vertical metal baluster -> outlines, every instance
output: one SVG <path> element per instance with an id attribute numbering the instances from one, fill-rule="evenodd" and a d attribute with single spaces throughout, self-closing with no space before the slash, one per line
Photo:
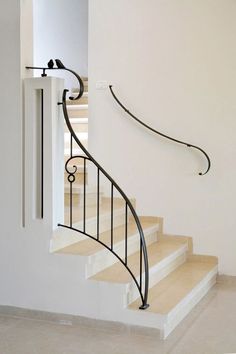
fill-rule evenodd
<path id="1" fill-rule="evenodd" d="M 128 205 L 126 200 L 125 213 L 125 264 L 127 265 L 127 243 L 128 239 L 127 241 L 128 235 Z"/>
<path id="2" fill-rule="evenodd" d="M 85 234 L 86 230 L 86 158 L 84 158 L 84 182 L 83 180 L 84 184 L 84 188 L 83 205 L 83 216 L 84 220 L 82 221 L 84 221 L 83 226 L 83 231 Z"/>
<path id="3" fill-rule="evenodd" d="M 143 251 L 142 253 L 143 249 L 142 251 L 142 241 L 140 238 L 140 290 L 142 293 L 142 261 L 143 263 L 142 257 L 143 259 L 142 255 Z"/>
<path id="4" fill-rule="evenodd" d="M 114 193 L 113 189 L 114 185 L 113 187 L 113 182 L 111 185 L 111 250 L 113 250 L 113 208 L 114 210 L 113 201 L 113 191 Z"/>
<path id="5" fill-rule="evenodd" d="M 43 220 L 44 212 L 44 91 L 42 88 L 41 93 L 41 217 Z"/>
<path id="6" fill-rule="evenodd" d="M 73 220 L 72 215 L 72 182 L 70 182 L 70 227 L 72 227 L 72 220 L 73 222 L 72 218 Z"/>
<path id="7" fill-rule="evenodd" d="M 70 135 L 70 157 L 74 156 L 73 155 L 73 137 L 71 133 Z"/>
<path id="8" fill-rule="evenodd" d="M 100 213 L 100 207 L 99 203 L 100 199 L 100 171 L 98 167 L 97 172 L 97 240 L 99 240 L 99 225 L 100 219 L 99 221 L 100 215 L 99 215 Z"/>
<path id="9" fill-rule="evenodd" d="M 72 180 L 69 180 L 70 184 L 70 227 L 72 227 L 73 219 L 73 211 L 72 204 L 73 200 L 72 185 Z M 71 133 L 70 135 L 70 157 L 74 156 L 73 155 L 73 137 Z"/>

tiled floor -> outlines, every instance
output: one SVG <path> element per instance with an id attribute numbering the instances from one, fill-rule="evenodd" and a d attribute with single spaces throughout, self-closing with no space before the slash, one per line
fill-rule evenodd
<path id="1" fill-rule="evenodd" d="M 144 335 L 132 333 L 128 330 L 118 331 L 111 328 L 110 329 L 94 328 L 83 325 L 68 326 L 46 321 L 9 317 L 5 315 L 0 315 L 0 354 L 104 354 L 197 354 L 213 354 L 236 353 L 236 280 L 229 278 L 220 280 L 220 281 L 194 310 L 168 338 L 166 341 L 161 341 L 152 335 Z"/>

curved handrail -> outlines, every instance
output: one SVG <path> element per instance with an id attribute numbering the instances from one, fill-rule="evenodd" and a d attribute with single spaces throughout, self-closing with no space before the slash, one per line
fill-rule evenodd
<path id="1" fill-rule="evenodd" d="M 140 236 L 140 278 L 139 283 L 129 267 L 127 263 L 127 254 L 125 262 L 117 253 L 115 253 L 112 246 L 110 247 L 97 238 L 85 232 L 85 226 L 83 231 L 77 229 L 72 226 L 72 222 L 70 222 L 70 226 L 59 224 L 59 226 L 73 230 L 82 233 L 101 244 L 113 254 L 125 267 L 134 281 L 136 285 L 141 298 L 142 304 L 139 308 L 144 310 L 149 307 L 147 302 L 148 298 L 149 280 L 149 270 L 147 249 L 143 230 L 139 218 L 131 202 L 124 192 L 114 180 L 93 157 L 81 142 L 74 131 L 70 121 L 67 109 L 67 93 L 70 91 L 64 88 L 62 96 L 62 102 L 57 103 L 63 107 L 64 118 L 71 136 L 71 143 L 73 138 L 74 140 L 84 153 L 86 156 L 79 155 L 76 156 L 71 154 L 70 158 L 65 162 L 65 169 L 68 174 L 68 180 L 72 186 L 75 179 L 75 174 L 77 171 L 77 166 L 73 166 L 74 171 L 69 171 L 68 166 L 69 162 L 76 158 L 83 158 L 85 163 L 86 160 L 91 161 L 97 168 L 99 172 L 102 172 L 105 177 L 110 181 L 112 188 L 115 187 L 125 201 L 126 205 L 126 216 L 128 208 L 133 216 Z M 54 68 L 54 63 L 52 59 L 48 63 L 48 67 L 25 67 L 28 69 L 36 69 L 43 70 L 42 76 L 46 76 L 46 70 L 57 70 L 59 69 L 68 71 L 75 75 L 79 83 L 79 93 L 76 97 L 70 96 L 69 100 L 77 100 L 82 97 L 84 90 L 83 82 L 79 75 L 72 70 L 66 68 L 62 62 L 58 59 L 56 59 L 57 68 Z M 144 262 L 144 291 L 142 290 L 143 274 L 142 265 Z M 127 234 L 126 236 L 126 243 L 127 241 Z"/>
<path id="2" fill-rule="evenodd" d="M 171 137 L 163 133 L 156 130 L 142 121 L 129 111 L 121 102 L 117 97 L 114 92 L 112 87 L 114 86 L 110 85 L 109 84 L 109 88 L 112 95 L 115 100 L 124 111 L 136 121 L 140 124 L 146 128 L 159 135 L 167 139 L 186 146 L 189 147 L 194 148 L 201 152 L 205 157 L 207 161 L 207 168 L 205 172 L 199 172 L 199 175 L 204 175 L 208 173 L 211 167 L 211 161 L 207 153 L 201 148 L 197 146 Z"/>
<path id="3" fill-rule="evenodd" d="M 127 203 L 136 223 L 140 236 L 141 245 L 143 252 L 144 261 L 145 277 L 145 289 L 143 294 L 137 281 L 135 277 L 130 269 L 116 253 L 112 251 L 112 252 L 122 263 L 127 269 L 131 275 L 135 283 L 138 288 L 142 301 L 142 305 L 139 309 L 146 309 L 149 305 L 147 304 L 149 283 L 149 273 L 148 258 L 146 244 L 144 235 L 141 224 L 139 220 L 138 216 L 132 204 L 129 199 L 123 191 L 110 175 L 104 170 L 102 166 L 98 163 L 84 146 L 78 138 L 72 127 L 68 114 L 66 102 L 66 95 L 69 90 L 64 89 L 63 94 L 62 101 L 64 117 L 69 131 L 73 137 L 76 142 L 86 155 L 95 165 L 108 179 L 121 195 Z M 112 250 L 103 243 L 92 236 L 87 234 L 91 238 L 97 241 L 111 251 Z"/>

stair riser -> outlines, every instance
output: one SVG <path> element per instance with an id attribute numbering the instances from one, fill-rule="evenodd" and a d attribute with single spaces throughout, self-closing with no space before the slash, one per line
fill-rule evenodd
<path id="1" fill-rule="evenodd" d="M 83 96 L 78 100 L 72 101 L 68 101 L 67 103 L 67 107 L 74 104 L 78 105 L 81 104 L 88 104 L 88 97 L 84 96 Z M 72 96 L 76 97 L 76 96 L 74 93 Z"/>
<path id="2" fill-rule="evenodd" d="M 102 315 L 98 318 L 105 320 L 111 320 L 144 327 L 159 330 L 161 340 L 162 339 L 166 339 L 168 336 L 177 326 L 191 311 L 194 307 L 207 293 L 216 282 L 217 271 L 217 267 L 207 275 L 175 309 L 170 315 L 164 315 L 147 311 L 137 311 L 126 309 L 125 305 L 126 301 L 122 296 L 125 290 L 125 285 L 108 283 L 104 282 L 100 283 L 99 292 L 98 296 L 99 296 Z M 106 301 L 109 297 L 113 301 Z"/>
<path id="3" fill-rule="evenodd" d="M 84 201 L 83 196 L 83 192 L 79 193 L 80 192 L 73 192 L 73 206 L 82 206 Z M 96 206 L 97 204 L 97 193 L 89 193 L 87 194 L 86 195 L 86 205 L 89 206 Z M 65 206 L 69 206 L 70 204 L 70 193 L 66 191 L 65 194 L 64 200 Z M 99 202 L 100 206 L 101 205 L 102 197 L 102 193 L 100 193 Z"/>
<path id="4" fill-rule="evenodd" d="M 161 339 L 166 339 L 170 333 L 174 330 L 181 321 L 189 314 L 196 304 L 200 302 L 200 301 L 215 284 L 218 270 L 217 265 L 214 270 L 209 273 L 192 291 L 177 307 L 174 311 L 168 315 L 167 320 L 165 324 L 161 329 L 160 335 Z"/>
<path id="5" fill-rule="evenodd" d="M 76 109 L 71 110 L 73 109 L 68 109 L 68 112 L 69 118 L 84 118 L 88 117 L 88 109 L 82 109 L 74 110 Z"/>
<path id="6" fill-rule="evenodd" d="M 68 165 L 71 169 L 72 171 L 75 164 L 79 170 L 79 172 L 83 172 L 84 168 L 84 158 L 75 158 L 71 160 L 70 161 Z M 64 155 L 64 162 L 66 163 L 70 157 L 69 154 L 70 152 L 68 148 L 67 151 L 68 153 Z M 84 156 L 84 154 L 81 149 L 76 149 L 79 151 L 74 151 L 74 155 L 83 154 L 82 156 Z M 87 170 L 87 165 L 86 167 L 86 172 Z"/>
<path id="7" fill-rule="evenodd" d="M 187 247 L 184 248 L 180 251 L 179 251 L 167 258 L 162 262 L 156 266 L 149 269 L 149 288 L 153 287 L 156 284 L 166 277 L 169 274 L 176 269 L 182 264 L 186 261 L 187 251 Z M 136 286 L 132 283 L 128 285 L 126 290 L 127 294 L 127 300 L 125 304 L 125 306 L 127 306 L 134 301 L 140 297 L 139 293 Z M 143 284 L 145 284 L 145 280 L 143 275 Z"/>
<path id="8" fill-rule="evenodd" d="M 97 234 L 97 218 L 95 217 L 86 221 L 86 232 L 92 236 L 96 236 Z M 100 228 L 99 226 L 100 233 L 110 230 L 111 224 L 111 222 L 110 215 L 100 215 Z M 114 219 L 113 224 L 114 228 L 123 225 L 125 216 L 123 209 L 122 210 L 118 210 L 114 212 Z M 73 227 L 77 229 L 83 229 L 83 222 L 73 223 Z"/>
<path id="9" fill-rule="evenodd" d="M 52 253 L 56 252 L 65 247 L 74 243 L 81 241 L 81 234 L 75 231 L 66 229 L 67 228 L 60 227 L 53 231 L 53 237 L 50 242 L 50 252 Z M 85 239 L 84 235 L 82 235 L 82 239 Z"/>
<path id="10" fill-rule="evenodd" d="M 84 184 L 84 173 L 80 172 L 77 172 L 75 175 L 75 179 L 74 186 L 76 186 L 80 185 L 80 186 Z M 64 183 L 67 184 L 68 184 L 68 174 L 66 171 L 64 174 Z M 86 172 L 85 177 L 85 182 L 87 185 L 88 181 L 88 175 Z"/>
<path id="11" fill-rule="evenodd" d="M 86 277 L 89 278 L 93 276 L 108 267 L 119 261 L 112 253 L 107 250 L 103 250 L 93 255 L 88 258 L 88 263 L 86 269 Z M 140 241 L 139 234 L 137 234 L 128 238 L 128 256 L 136 252 L 140 249 Z M 154 231 L 146 232 L 145 235 L 146 244 L 148 245 L 153 243 L 157 241 L 158 235 L 157 229 L 155 227 Z M 114 251 L 124 260 L 124 240 L 114 246 Z"/>

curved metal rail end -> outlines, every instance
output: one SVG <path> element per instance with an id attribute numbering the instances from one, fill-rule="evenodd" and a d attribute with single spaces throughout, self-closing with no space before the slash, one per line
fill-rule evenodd
<path id="1" fill-rule="evenodd" d="M 210 158 L 206 152 L 201 148 L 197 146 L 171 137 L 161 132 L 156 130 L 147 124 L 145 123 L 129 111 L 124 105 L 117 97 L 114 92 L 113 87 L 112 85 L 109 85 L 109 88 L 112 95 L 114 99 L 118 104 L 130 117 L 143 126 L 147 129 L 155 133 L 160 136 L 179 144 L 185 145 L 185 146 L 193 148 L 201 152 L 205 157 L 207 161 L 207 167 L 205 171 L 206 172 L 199 172 L 198 175 L 202 176 L 207 174 L 209 171 L 211 167 L 211 162 Z"/>

